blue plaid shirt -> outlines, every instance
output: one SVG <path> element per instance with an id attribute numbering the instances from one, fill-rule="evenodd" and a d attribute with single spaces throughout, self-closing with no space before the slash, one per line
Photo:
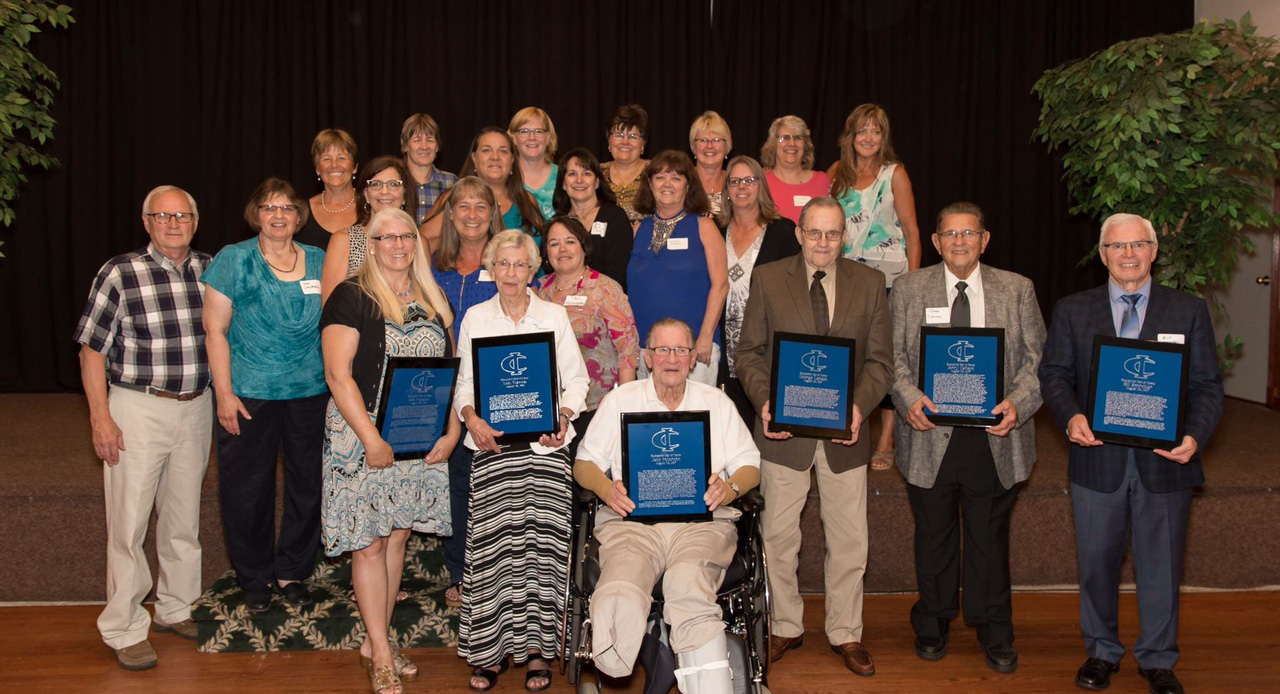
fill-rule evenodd
<path id="1" fill-rule="evenodd" d="M 452 173 L 442 171 L 434 166 L 427 182 L 417 184 L 417 197 L 418 205 L 416 213 L 417 224 L 421 225 L 425 219 L 427 214 L 442 194 L 457 182 L 458 176 Z"/>

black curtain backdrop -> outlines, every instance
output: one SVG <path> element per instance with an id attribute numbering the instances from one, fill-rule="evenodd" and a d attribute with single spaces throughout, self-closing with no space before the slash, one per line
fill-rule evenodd
<path id="1" fill-rule="evenodd" d="M 1040 108 L 1030 89 L 1042 71 L 1124 39 L 1183 29 L 1192 25 L 1193 0 L 931 0 L 901 1 L 661 0 L 620 4 L 611 0 L 461 3 L 424 0 L 104 1 L 75 3 L 75 26 L 38 36 L 34 50 L 62 79 L 54 110 L 58 126 L 48 150 L 62 162 L 60 169 L 35 173 L 21 191 L 14 228 L 0 230 L 0 331 L 0 391 L 41 391 L 78 389 L 77 345 L 70 338 L 94 274 L 106 259 L 146 244 L 139 207 L 147 191 L 158 184 L 177 184 L 195 195 L 201 212 L 195 247 L 211 252 L 250 235 L 240 213 L 252 189 L 269 174 L 287 177 L 307 196 L 319 190 L 308 150 L 316 130 L 343 127 L 358 140 L 361 160 L 398 151 L 399 124 L 412 112 L 431 112 L 443 129 L 442 168 L 457 172 L 473 133 L 485 124 L 504 127 L 517 109 L 536 104 L 551 113 L 563 151 L 582 144 L 607 157 L 603 124 L 620 103 L 641 102 L 652 118 L 647 156 L 667 148 L 687 149 L 689 124 L 703 109 L 717 109 L 733 128 L 734 152 L 757 156 L 771 119 L 789 112 L 803 117 L 813 129 L 821 169 L 838 158 L 836 140 L 848 112 L 861 102 L 879 102 L 890 114 L 893 143 L 913 181 L 927 265 L 939 260 L 928 239 L 940 207 L 967 199 L 985 208 L 993 234 L 983 262 L 1032 277 L 1047 315 L 1055 299 L 1103 281 L 1101 267 L 1075 265 L 1096 240 L 1097 220 L 1070 217 L 1059 165 L 1031 135 Z"/>

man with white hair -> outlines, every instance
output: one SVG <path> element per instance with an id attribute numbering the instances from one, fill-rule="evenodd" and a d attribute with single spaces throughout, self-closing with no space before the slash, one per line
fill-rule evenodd
<path id="1" fill-rule="evenodd" d="M 1184 690 L 1172 670 L 1178 659 L 1177 633 L 1180 582 L 1192 488 L 1205 482 L 1200 454 L 1212 434 L 1223 410 L 1223 392 L 1210 317 L 1204 300 L 1154 283 L 1151 270 L 1158 251 L 1158 239 L 1151 222 L 1135 214 L 1114 214 L 1103 222 L 1097 250 L 1110 275 L 1107 284 L 1061 299 L 1054 310 L 1039 373 L 1043 400 L 1072 443 L 1068 469 L 1075 526 L 1080 592 L 1080 621 L 1088 658 L 1078 671 L 1075 684 L 1088 690 L 1105 690 L 1125 651 L 1118 634 L 1118 594 L 1121 564 L 1131 530 L 1140 624 L 1134 655 L 1151 694 L 1181 694 Z M 1190 350 L 1185 412 L 1185 437 L 1173 448 L 1150 450 L 1102 442 L 1094 436 L 1085 413 L 1095 335 L 1185 343 Z"/>
<path id="2" fill-rule="evenodd" d="M 174 186 L 158 186 L 145 197 L 141 218 L 151 241 L 145 248 L 110 259 L 99 271 L 73 338 L 80 343 L 81 376 L 89 407 L 95 453 L 103 460 L 107 527 L 107 603 L 97 622 L 101 635 L 124 669 L 138 670 L 154 667 L 158 658 L 147 637 L 148 628 L 194 640 L 197 636 L 190 605 L 200 596 L 202 550 L 198 539 L 201 487 L 209 459 L 213 408 L 202 318 L 203 292 L 199 280 L 212 257 L 189 247 L 198 223 L 195 200 L 186 192 Z M 141 604 L 153 585 L 142 545 L 154 505 L 158 512 L 156 539 L 159 568 L 154 621 Z"/>

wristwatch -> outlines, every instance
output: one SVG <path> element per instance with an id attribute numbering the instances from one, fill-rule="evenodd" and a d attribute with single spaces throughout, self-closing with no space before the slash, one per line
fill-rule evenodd
<path id="1" fill-rule="evenodd" d="M 729 482 L 728 485 L 735 495 L 731 501 L 735 501 L 739 498 L 741 493 L 740 488 L 738 484 L 734 482 Z"/>

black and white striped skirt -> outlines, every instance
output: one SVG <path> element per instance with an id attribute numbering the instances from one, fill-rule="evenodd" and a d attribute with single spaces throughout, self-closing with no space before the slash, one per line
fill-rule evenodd
<path id="1" fill-rule="evenodd" d="M 566 447 L 544 455 L 534 453 L 529 444 L 503 446 L 500 453 L 478 452 L 473 461 L 458 653 L 474 666 L 494 666 L 510 654 L 522 663 L 530 651 L 549 657 L 556 655 L 570 538 L 572 492 L 571 465 Z"/>

